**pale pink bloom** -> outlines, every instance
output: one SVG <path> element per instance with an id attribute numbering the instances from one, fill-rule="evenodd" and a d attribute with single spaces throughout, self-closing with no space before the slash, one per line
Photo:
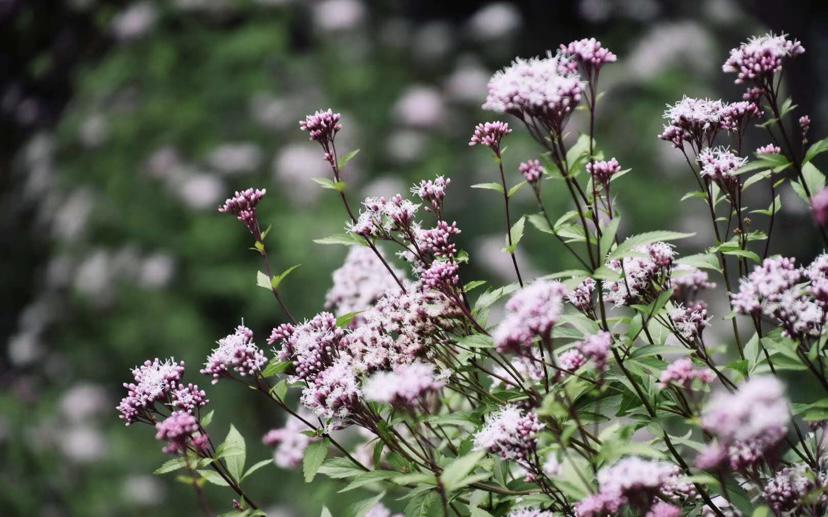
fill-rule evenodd
<path id="1" fill-rule="evenodd" d="M 536 414 L 530 411 L 526 412 L 514 405 L 509 405 L 488 416 L 484 427 L 474 436 L 474 447 L 478 450 L 485 450 L 506 460 L 521 461 L 526 461 L 535 450 L 537 446 L 537 435 L 543 428 Z"/>
<path id="2" fill-rule="evenodd" d="M 147 360 L 141 365 L 132 369 L 134 382 L 122 384 L 129 394 L 120 401 L 118 406 L 119 416 L 128 426 L 139 417 L 152 410 L 156 402 L 164 400 L 177 386 L 182 377 L 184 370 L 184 362 L 177 362 L 172 358 L 162 361 L 156 358 L 152 361 Z"/>
<path id="3" fill-rule="evenodd" d="M 482 145 L 489 147 L 496 152 L 499 152 L 501 142 L 503 137 L 512 131 L 506 122 L 498 121 L 490 122 L 480 123 L 475 126 L 474 132 L 469 142 L 469 146 Z"/>
<path id="4" fill-rule="evenodd" d="M 207 358 L 201 373 L 212 377 L 212 383 L 216 385 L 222 377 L 230 376 L 232 370 L 240 376 L 252 376 L 257 374 L 268 360 L 253 341 L 253 332 L 243 325 L 239 325 L 233 333 L 218 341 L 218 345 Z"/>
<path id="5" fill-rule="evenodd" d="M 543 175 L 543 168 L 539 160 L 528 160 L 528 161 L 520 163 L 518 169 L 528 183 L 533 184 L 537 183 Z"/>
<path id="6" fill-rule="evenodd" d="M 520 290 L 505 304 L 506 316 L 494 332 L 493 337 L 498 351 L 518 353 L 531 346 L 537 338 L 545 339 L 549 337 L 553 327 L 563 313 L 563 301 L 568 291 L 560 282 L 543 280 L 538 280 Z"/>
<path id="7" fill-rule="evenodd" d="M 730 51 L 730 55 L 722 67 L 723 72 L 737 74 L 736 84 L 741 83 L 747 80 L 758 80 L 772 76 L 781 69 L 785 60 L 795 57 L 804 53 L 805 49 L 798 40 L 788 38 L 786 34 L 775 35 L 771 33 L 761 36 L 753 37 L 736 48 Z"/>
<path id="8" fill-rule="evenodd" d="M 671 363 L 661 375 L 659 382 L 662 388 L 666 388 L 670 385 L 675 385 L 686 389 L 690 388 L 694 380 L 697 380 L 704 384 L 711 384 L 715 379 L 715 375 L 710 369 L 695 367 L 691 359 L 687 358 L 682 358 Z"/>
<path id="9" fill-rule="evenodd" d="M 781 154 L 781 148 L 773 143 L 770 143 L 763 146 L 758 147 L 755 151 L 756 154 Z"/>
<path id="10" fill-rule="evenodd" d="M 417 403 L 429 394 L 437 391 L 444 386 L 444 382 L 435 378 L 433 367 L 424 363 L 417 362 L 410 364 L 399 365 L 390 372 L 378 372 L 368 379 L 362 388 L 366 400 L 381 402 L 401 407 L 415 408 Z"/>

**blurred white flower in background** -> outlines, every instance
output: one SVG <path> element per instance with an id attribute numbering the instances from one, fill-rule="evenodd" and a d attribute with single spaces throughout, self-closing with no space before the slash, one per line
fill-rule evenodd
<path id="1" fill-rule="evenodd" d="M 162 481 L 156 477 L 148 475 L 133 475 L 124 479 L 122 489 L 122 497 L 129 504 L 137 506 L 152 506 L 161 503 L 165 495 L 165 489 Z"/>
<path id="2" fill-rule="evenodd" d="M 323 177 L 327 178 L 331 175 L 329 166 L 324 160 L 318 146 L 310 143 L 292 143 L 280 149 L 273 162 L 273 176 L 280 188 L 290 193 L 289 198 L 298 203 L 315 201 L 320 193 L 320 187 L 311 179 L 315 177 Z M 351 167 L 346 174 L 350 177 Z M 349 178 L 345 178 L 345 182 L 349 182 Z"/>
<path id="3" fill-rule="evenodd" d="M 324 0 L 314 5 L 313 9 L 314 21 L 315 25 L 320 29 L 324 31 L 340 31 L 352 29 L 356 27 L 362 23 L 366 13 L 364 5 L 359 0 Z"/>
<path id="4" fill-rule="evenodd" d="M 411 130 L 399 130 L 392 133 L 388 138 L 385 148 L 389 157 L 395 161 L 401 163 L 408 163 L 422 157 L 428 140 L 428 136 L 419 131 Z"/>
<path id="5" fill-rule="evenodd" d="M 170 255 L 162 253 L 155 253 L 145 258 L 141 264 L 138 279 L 139 283 L 142 287 L 156 289 L 167 286 L 174 276 L 175 268 L 175 261 Z"/>
<path id="6" fill-rule="evenodd" d="M 414 58 L 419 61 L 421 65 L 433 64 L 446 57 L 453 48 L 455 29 L 448 23 L 441 21 L 431 21 L 417 28 L 410 46 Z"/>
<path id="7" fill-rule="evenodd" d="M 404 125 L 420 128 L 434 128 L 444 123 L 446 118 L 446 111 L 444 101 L 438 90 L 429 86 L 415 85 L 405 90 L 394 106 L 393 110 L 396 120 Z"/>
<path id="8" fill-rule="evenodd" d="M 68 428 L 63 428 L 59 430 L 58 448 L 69 461 L 82 464 L 95 462 L 104 458 L 107 453 L 108 445 L 106 438 L 101 431 L 93 427 L 86 425 L 75 425 Z"/>
<path id="9" fill-rule="evenodd" d="M 150 2 L 138 2 L 127 7 L 113 18 L 111 26 L 111 30 L 116 38 L 122 40 L 131 40 L 139 38 L 149 32 L 156 23 L 158 15 L 155 5 Z"/>
<path id="10" fill-rule="evenodd" d="M 63 395 L 60 400 L 59 405 L 62 415 L 66 419 L 74 423 L 80 423 L 105 413 L 111 409 L 111 402 L 108 397 L 104 388 L 97 384 L 86 382 L 80 382 L 70 387 Z"/>
<path id="11" fill-rule="evenodd" d="M 179 181 L 174 182 L 174 192 L 185 205 L 192 209 L 197 209 L 201 210 L 214 209 L 226 193 L 224 183 L 218 178 L 208 173 L 189 172 Z"/>
<path id="12" fill-rule="evenodd" d="M 471 16 L 467 22 L 470 33 L 473 38 L 482 41 L 489 41 L 493 39 L 498 39 L 510 36 L 517 32 L 522 27 L 522 18 L 520 13 L 514 4 L 503 2 L 489 4 L 483 7 Z"/>
<path id="13" fill-rule="evenodd" d="M 95 199 L 91 191 L 86 188 L 77 188 L 69 193 L 56 208 L 54 212 L 54 217 L 52 225 L 52 232 L 57 239 L 67 242 L 79 239 L 93 210 L 95 203 Z"/>
<path id="14" fill-rule="evenodd" d="M 487 91 L 488 81 L 492 74 L 479 65 L 476 59 L 470 56 L 464 58 L 460 58 L 456 67 L 446 79 L 444 83 L 444 89 L 448 98 L 453 101 L 477 105 L 481 104 L 481 99 L 485 99 Z"/>
<path id="15" fill-rule="evenodd" d="M 689 69 L 690 72 L 709 73 L 716 69 L 716 62 L 708 58 L 715 52 L 712 38 L 708 31 L 695 22 L 686 21 L 674 23 L 663 23 L 654 27 L 639 40 L 626 59 L 627 65 L 625 69 L 627 80 L 638 82 L 648 80 L 670 69 Z"/>
<path id="16" fill-rule="evenodd" d="M 104 115 L 97 113 L 85 118 L 79 129 L 79 139 L 84 146 L 90 148 L 96 148 L 101 146 L 106 141 L 109 134 L 109 122 Z"/>
<path id="17" fill-rule="evenodd" d="M 253 172 L 255 170 L 260 167 L 263 159 L 263 154 L 260 148 L 256 144 L 248 142 L 238 142 L 236 143 L 226 143 L 219 146 L 209 153 L 207 160 L 208 164 L 214 169 L 221 173 L 229 175 Z"/>

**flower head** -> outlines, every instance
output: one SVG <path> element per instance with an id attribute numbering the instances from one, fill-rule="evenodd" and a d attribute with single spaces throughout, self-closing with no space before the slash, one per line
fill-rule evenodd
<path id="1" fill-rule="evenodd" d="M 180 383 L 172 392 L 172 406 L 180 410 L 192 413 L 198 408 L 205 406 L 209 401 L 206 396 L 206 392 L 201 389 L 196 385 L 192 384 L 184 385 Z"/>
<path id="2" fill-rule="evenodd" d="M 307 115 L 299 124 L 302 131 L 308 132 L 310 139 L 326 145 L 333 140 L 337 132 L 341 130 L 342 126 L 340 123 L 341 115 L 329 109 L 327 110 L 319 110 L 310 115 Z"/>
<path id="3" fill-rule="evenodd" d="M 704 271 L 695 267 L 682 264 L 680 264 L 673 269 L 671 276 L 671 286 L 673 289 L 673 298 L 677 300 L 688 300 L 693 298 L 703 289 L 712 289 L 716 287 L 716 283 L 709 281 L 709 275 Z"/>
<path id="4" fill-rule="evenodd" d="M 601 332 L 589 336 L 576 345 L 578 351 L 588 360 L 592 361 L 596 369 L 601 370 L 606 369 L 609 355 L 612 343 L 612 335 L 607 332 Z"/>
<path id="5" fill-rule="evenodd" d="M 505 305 L 506 316 L 494 332 L 493 337 L 498 351 L 520 352 L 525 347 L 530 347 L 535 339 L 548 337 L 563 311 L 563 302 L 568 290 L 559 282 L 542 280 L 538 280 L 518 291 Z"/>
<path id="6" fill-rule="evenodd" d="M 459 271 L 459 265 L 454 262 L 447 262 L 434 260 L 431 264 L 428 269 L 421 272 L 420 279 L 423 285 L 427 288 L 445 292 L 451 292 L 460 284 Z"/>
<path id="7" fill-rule="evenodd" d="M 740 132 L 744 130 L 751 119 L 757 119 L 762 116 L 762 111 L 756 102 L 743 100 L 736 102 L 725 104 L 722 111 L 722 116 L 721 125 L 725 130 L 733 132 Z"/>
<path id="8" fill-rule="evenodd" d="M 523 461 L 527 460 L 537 447 L 537 435 L 543 427 L 535 413 L 531 412 L 525 412 L 513 404 L 502 408 L 497 412 L 487 417 L 485 427 L 475 435 L 474 442 L 476 450 L 485 450 L 506 460 Z"/>
<path id="9" fill-rule="evenodd" d="M 492 149 L 495 153 L 499 153 L 500 145 L 503 137 L 512 131 L 506 122 L 498 121 L 490 122 L 480 123 L 475 126 L 474 132 L 469 142 L 469 146 L 482 145 L 486 146 Z"/>
<path id="10" fill-rule="evenodd" d="M 238 220 L 242 222 L 254 236 L 258 240 L 260 236 L 260 233 L 256 211 L 256 207 L 266 193 L 266 189 L 257 189 L 249 188 L 242 191 L 236 191 L 234 195 L 226 200 L 223 205 L 218 208 L 218 211 L 222 213 L 228 213 L 236 216 Z"/>
<path id="11" fill-rule="evenodd" d="M 567 295 L 567 299 L 575 308 L 584 313 L 591 314 L 593 301 L 593 295 L 595 287 L 595 280 L 588 277 L 581 282 L 571 293 Z"/>
<path id="12" fill-rule="evenodd" d="M 182 377 L 184 370 L 184 362 L 176 363 L 173 358 L 162 361 L 157 358 L 152 361 L 147 360 L 143 364 L 132 369 L 134 382 L 122 384 L 128 393 L 118 404 L 119 417 L 128 425 L 153 408 L 155 403 L 167 398 L 177 386 Z"/>
<path id="13" fill-rule="evenodd" d="M 659 138 L 670 142 L 680 150 L 685 142 L 695 143 L 697 147 L 702 147 L 703 144 L 711 142 L 721 127 L 725 104 L 720 100 L 691 98 L 686 96 L 675 104 L 668 107 L 663 116 L 668 122 Z"/>
<path id="14" fill-rule="evenodd" d="M 580 101 L 582 94 L 582 83 L 580 79 L 566 63 L 567 59 L 563 56 L 550 54 L 543 58 L 537 57 L 526 60 L 518 58 L 509 66 L 495 73 L 489 81 L 487 99 L 483 105 L 483 109 L 501 113 L 507 113 L 523 118 L 533 119 L 543 126 L 558 133 L 562 131 L 568 117 Z"/>
<path id="15" fill-rule="evenodd" d="M 801 465 L 782 469 L 768 482 L 763 491 L 763 497 L 777 514 L 783 514 L 797 510 L 803 505 L 805 496 L 816 487 L 813 479 L 808 475 L 807 468 Z"/>
<path id="16" fill-rule="evenodd" d="M 621 166 L 615 158 L 612 158 L 607 161 L 599 161 L 591 162 L 586 165 L 586 170 L 593 178 L 596 183 L 604 185 L 608 184 L 612 176 L 621 171 Z"/>
<path id="17" fill-rule="evenodd" d="M 634 255 L 611 261 L 607 267 L 625 276 L 621 279 L 605 283 L 606 297 L 617 306 L 628 305 L 648 301 L 664 288 L 670 276 L 675 254 L 671 245 L 663 242 L 656 242 L 634 248 Z"/>
<path id="18" fill-rule="evenodd" d="M 518 170 L 523 176 L 526 181 L 531 184 L 535 184 L 539 181 L 543 174 L 543 168 L 539 160 L 529 160 L 519 164 Z"/>
<path id="19" fill-rule="evenodd" d="M 771 33 L 761 36 L 752 38 L 731 51 L 729 56 L 721 69 L 726 73 L 736 73 L 738 78 L 734 81 L 738 84 L 750 80 L 758 81 L 772 76 L 781 69 L 785 60 L 795 57 L 804 53 L 805 49 L 798 40 L 788 38 L 786 34 L 775 35 Z"/>
<path id="20" fill-rule="evenodd" d="M 293 416 L 289 416 L 283 427 L 271 430 L 263 437 L 262 441 L 266 446 L 274 448 L 274 463 L 278 466 L 285 469 L 297 469 L 302 463 L 305 450 L 315 439 L 305 434 L 310 428 L 298 418 Z"/>
<path id="21" fill-rule="evenodd" d="M 822 226 L 828 226 L 828 188 L 823 188 L 820 192 L 816 193 L 811 200 L 811 207 L 814 219 Z"/>
<path id="22" fill-rule="evenodd" d="M 763 154 L 781 154 L 782 151 L 780 147 L 772 143 L 770 143 L 763 146 L 758 147 L 755 151 L 756 155 Z"/>
<path id="23" fill-rule="evenodd" d="M 566 45 L 560 45 L 561 55 L 569 60 L 570 63 L 583 68 L 587 79 L 593 77 L 593 74 L 598 72 L 604 64 L 617 61 L 617 56 L 608 49 L 602 46 L 602 43 L 594 38 L 586 38 L 573 41 Z"/>
<path id="24" fill-rule="evenodd" d="M 438 176 L 433 180 L 423 180 L 411 188 L 411 192 L 421 199 L 423 202 L 428 204 L 427 210 L 429 209 L 437 213 L 441 212 L 446 193 L 447 188 L 452 179 L 442 176 Z"/>
<path id="25" fill-rule="evenodd" d="M 339 315 L 364 311 L 370 307 L 383 296 L 390 293 L 400 293 L 399 287 L 374 252 L 369 248 L 362 246 L 351 246 L 342 266 L 333 272 L 333 284 L 326 295 L 325 308 Z M 404 278 L 403 272 L 391 265 L 397 278 Z"/>
<path id="26" fill-rule="evenodd" d="M 321 418 L 344 420 L 351 416 L 362 397 L 354 370 L 347 357 L 342 357 L 317 375 L 313 380 L 309 381 L 301 396 L 301 401 L 304 406 Z"/>
<path id="27" fill-rule="evenodd" d="M 708 315 L 707 306 L 704 302 L 700 301 L 687 306 L 679 304 L 669 311 L 670 318 L 677 332 L 685 339 L 692 342 L 701 337 L 703 331 L 711 321 Z"/>
<path id="28" fill-rule="evenodd" d="M 737 156 L 730 148 L 719 147 L 714 149 L 706 148 L 699 154 L 698 159 L 701 168 L 700 175 L 725 185 L 730 185 L 737 181 L 736 171 L 746 164 L 747 158 Z"/>
<path id="29" fill-rule="evenodd" d="M 715 379 L 715 375 L 710 369 L 695 367 L 689 358 L 682 358 L 671 363 L 661 375 L 659 382 L 662 388 L 666 388 L 671 385 L 675 385 L 685 389 L 689 389 L 695 379 L 704 384 L 711 384 Z"/>
<path id="30" fill-rule="evenodd" d="M 707 454 L 712 458 L 717 454 L 723 459 L 729 459 L 730 467 L 735 470 L 749 467 L 764 459 L 784 437 L 791 417 L 788 402 L 784 395 L 784 387 L 775 377 L 765 376 L 754 376 L 734 393 L 716 393 L 702 411 L 702 427 L 718 439 Z M 716 464 L 714 460 L 707 464 Z"/>
<path id="31" fill-rule="evenodd" d="M 414 408 L 417 402 L 423 399 L 426 395 L 437 391 L 444 386 L 444 382 L 435 378 L 433 367 L 425 363 L 415 362 L 415 363 L 399 365 L 390 372 L 378 372 L 368 379 L 363 387 L 364 396 L 366 400 L 381 402 L 400 407 Z"/>
<path id="32" fill-rule="evenodd" d="M 179 454 L 185 452 L 189 445 L 199 448 L 206 446 L 206 436 L 199 434 L 199 428 L 198 421 L 192 414 L 182 411 L 175 411 L 169 415 L 166 419 L 156 424 L 156 439 L 160 441 L 166 441 L 167 445 L 162 450 L 168 454 Z"/>
<path id="33" fill-rule="evenodd" d="M 305 322 L 292 328 L 291 332 L 281 341 L 281 348 L 278 352 L 277 356 L 280 361 L 289 361 L 293 363 L 294 373 L 297 378 L 305 381 L 312 380 L 321 372 L 333 364 L 341 347 L 341 342 L 345 332 L 336 325 L 336 318 L 332 313 L 322 312 Z"/>
<path id="34" fill-rule="evenodd" d="M 201 373 L 213 377 L 212 383 L 216 384 L 223 377 L 229 376 L 232 370 L 241 376 L 256 375 L 268 360 L 253 341 L 253 332 L 243 325 L 239 325 L 233 333 L 219 340 L 218 345 L 207 358 Z"/>

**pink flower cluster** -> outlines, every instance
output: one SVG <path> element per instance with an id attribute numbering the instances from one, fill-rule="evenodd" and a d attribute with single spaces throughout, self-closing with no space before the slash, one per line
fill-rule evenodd
<path id="1" fill-rule="evenodd" d="M 366 400 L 387 403 L 397 407 L 413 408 L 429 394 L 437 392 L 444 386 L 444 382 L 434 377 L 433 366 L 420 362 L 399 365 L 389 372 L 378 372 L 368 379 L 362 388 Z"/>
<path id="2" fill-rule="evenodd" d="M 711 384 L 715 379 L 715 374 L 707 368 L 702 368 L 694 366 L 692 360 L 688 358 L 682 358 L 671 363 L 661 375 L 659 382 L 662 388 L 666 388 L 671 385 L 674 385 L 688 390 L 696 380 L 703 384 Z"/>
<path id="3" fill-rule="evenodd" d="M 233 197 L 228 198 L 217 210 L 222 213 L 228 213 L 236 216 L 238 220 L 244 224 L 257 240 L 260 239 L 260 231 L 256 211 L 256 207 L 266 193 L 266 189 L 257 189 L 249 188 L 242 191 L 236 191 Z"/>
<path id="4" fill-rule="evenodd" d="M 295 469 L 302 465 L 303 458 L 305 450 L 316 439 L 309 436 L 304 432 L 310 430 L 308 426 L 298 418 L 290 415 L 282 428 L 273 429 L 266 433 L 262 440 L 265 445 L 274 449 L 274 463 L 278 466 L 285 469 Z"/>
<path id="5" fill-rule="evenodd" d="M 333 272 L 333 285 L 326 294 L 325 308 L 339 315 L 364 311 L 370 307 L 386 294 L 400 294 L 399 287 L 374 252 L 369 248 L 362 246 L 351 246 L 342 266 Z M 404 273 L 392 265 L 397 278 L 404 278 Z"/>
<path id="6" fill-rule="evenodd" d="M 663 140 L 671 142 L 675 147 L 681 149 L 685 142 L 694 144 L 697 148 L 701 148 L 704 144 L 712 142 L 721 127 L 724 108 L 724 104 L 721 100 L 701 99 L 686 97 L 671 106 L 664 112 L 663 118 L 668 121 L 659 137 Z"/>
<path id="7" fill-rule="evenodd" d="M 806 514 L 805 507 L 810 506 L 805 500 L 806 496 L 816 488 L 815 477 L 804 465 L 788 467 L 781 470 L 768 482 L 763 491 L 763 496 L 765 500 L 778 515 L 785 514 L 799 510 Z M 824 512 L 814 512 L 814 516 Z M 818 502 L 820 498 L 813 498 Z"/>
<path id="8" fill-rule="evenodd" d="M 506 122 L 498 121 L 490 122 L 480 123 L 475 126 L 474 132 L 469 142 L 469 146 L 481 145 L 486 146 L 492 150 L 499 155 L 502 138 L 507 134 L 511 133 L 511 130 Z"/>
<path id="9" fill-rule="evenodd" d="M 783 334 L 790 338 L 800 340 L 810 336 L 820 335 L 825 324 L 828 307 L 821 299 L 823 292 L 828 286 L 825 282 L 826 278 L 820 271 L 819 267 L 797 268 L 793 258 L 773 257 L 764 260 L 762 264 L 754 269 L 748 277 L 740 279 L 740 291 L 731 295 L 732 305 L 737 312 L 756 316 L 763 315 L 776 321 L 783 328 Z M 825 260 L 823 255 L 814 260 L 814 264 L 820 264 Z"/>
<path id="10" fill-rule="evenodd" d="M 811 207 L 814 219 L 820 226 L 828 226 L 828 188 L 824 188 L 814 195 L 811 200 Z"/>
<path id="11" fill-rule="evenodd" d="M 756 154 L 781 154 L 782 151 L 780 147 L 772 143 L 770 143 L 763 146 L 758 147 L 755 151 Z"/>
<path id="12" fill-rule="evenodd" d="M 428 204 L 427 209 L 439 214 L 442 210 L 443 203 L 446 195 L 447 188 L 451 181 L 450 178 L 446 178 L 441 175 L 432 180 L 424 180 L 412 187 L 411 192 L 421 199 L 423 202 Z"/>
<path id="13" fill-rule="evenodd" d="M 586 170 L 592 177 L 596 184 L 604 185 L 608 185 L 612 176 L 621 171 L 621 167 L 619 163 L 614 157 L 607 161 L 597 161 L 586 164 Z"/>
<path id="14" fill-rule="evenodd" d="M 312 411 L 319 417 L 328 419 L 345 420 L 353 414 L 354 409 L 358 404 L 362 397 L 357 378 L 348 356 L 339 359 L 330 366 L 322 371 L 311 380 L 307 380 L 307 386 L 302 392 L 301 401 L 304 406 Z"/>
<path id="15" fill-rule="evenodd" d="M 450 292 L 459 285 L 460 281 L 459 272 L 459 265 L 454 262 L 447 262 L 434 260 L 428 268 L 421 272 L 420 277 L 422 284 L 427 288 L 443 292 Z"/>
<path id="16" fill-rule="evenodd" d="M 549 55 L 543 58 L 536 57 L 526 60 L 518 58 L 509 66 L 495 73 L 489 81 L 487 98 L 482 108 L 495 112 L 512 114 L 523 120 L 532 119 L 540 126 L 560 134 L 569 116 L 581 100 L 582 94 L 582 82 L 567 63 L 567 59 L 559 55 Z"/>
<path id="17" fill-rule="evenodd" d="M 474 436 L 474 447 L 478 450 L 485 450 L 506 460 L 519 461 L 526 461 L 535 451 L 537 447 L 537 434 L 543 429 L 543 425 L 534 412 L 522 410 L 513 404 L 502 408 L 495 413 L 487 417 L 485 426 Z"/>
<path id="18" fill-rule="evenodd" d="M 769 33 L 762 36 L 752 38 L 738 47 L 730 51 L 730 55 L 721 69 L 726 73 L 737 73 L 736 84 L 751 80 L 756 81 L 767 79 L 780 70 L 785 60 L 802 54 L 806 51 L 799 41 L 788 39 L 787 35 L 783 34 L 776 35 Z"/>
<path id="19" fill-rule="evenodd" d="M 698 159 L 700 166 L 700 175 L 705 178 L 715 181 L 727 189 L 738 182 L 738 178 L 735 173 L 747 162 L 747 158 L 737 156 L 730 148 L 719 147 L 714 149 L 710 148 L 706 148 L 698 155 Z"/>
<path id="20" fill-rule="evenodd" d="M 671 274 L 671 269 L 674 261 L 675 253 L 671 245 L 663 242 L 656 242 L 651 244 L 636 247 L 634 256 L 613 260 L 607 265 L 610 269 L 622 274 L 623 278 L 605 283 L 605 289 L 608 300 L 619 306 L 635 304 L 649 301 L 666 286 Z"/>
<path id="21" fill-rule="evenodd" d="M 231 370 L 241 376 L 255 376 L 268 361 L 263 353 L 253 342 L 253 332 L 242 324 L 237 327 L 234 333 L 219 340 L 218 345 L 207 358 L 201 373 L 212 377 L 212 383 L 217 384 L 221 378 L 231 375 Z"/>
<path id="22" fill-rule="evenodd" d="M 587 38 L 573 41 L 566 45 L 560 45 L 561 55 L 571 63 L 583 67 L 587 79 L 591 78 L 598 73 L 603 65 L 617 60 L 617 56 L 608 49 L 602 46 L 602 43 L 594 38 Z"/>
<path id="23" fill-rule="evenodd" d="M 198 449 L 206 447 L 207 443 L 207 436 L 199 433 L 200 428 L 197 419 L 190 413 L 183 411 L 175 411 L 162 421 L 156 424 L 156 434 L 155 438 L 160 441 L 166 441 L 167 445 L 162 449 L 165 453 L 174 455 L 183 453 L 190 447 Z"/>
<path id="24" fill-rule="evenodd" d="M 771 454 L 785 435 L 790 421 L 790 411 L 782 383 L 774 377 L 751 377 L 736 393 L 721 392 L 714 395 L 702 411 L 702 427 L 717 439 L 697 459 L 697 467 L 707 469 L 721 468 L 725 463 L 732 469 L 737 471 L 751 467 L 764 460 Z"/>
<path id="25" fill-rule="evenodd" d="M 588 315 L 592 314 L 593 296 L 596 283 L 594 279 L 588 277 L 581 282 L 572 292 L 567 295 L 567 300 L 578 310 Z"/>
<path id="26" fill-rule="evenodd" d="M 761 117 L 763 113 L 757 102 L 744 100 L 725 104 L 722 111 L 722 118 L 721 125 L 723 129 L 733 132 L 743 132 L 751 119 L 757 119 Z"/>
<path id="27" fill-rule="evenodd" d="M 519 164 L 518 170 L 523 176 L 526 181 L 531 184 L 536 184 L 541 178 L 543 174 L 543 168 L 539 160 L 529 160 Z"/>
<path id="28" fill-rule="evenodd" d="M 305 117 L 299 124 L 302 131 L 308 132 L 310 139 L 322 143 L 324 147 L 327 143 L 332 142 L 335 136 L 343 127 L 340 123 L 341 115 L 330 110 L 319 110 L 312 114 Z"/>
<path id="29" fill-rule="evenodd" d="M 148 415 L 152 410 L 156 402 L 160 402 L 166 400 L 178 386 L 184 371 L 184 362 L 176 363 L 173 358 L 162 361 L 156 358 L 152 361 L 147 360 L 141 365 L 132 369 L 134 382 L 122 384 L 127 390 L 127 396 L 122 399 L 117 407 L 121 418 L 127 426 L 134 422 L 140 417 Z"/>
<path id="30" fill-rule="evenodd" d="M 608 332 L 599 332 L 599 333 L 589 336 L 582 341 L 576 344 L 576 348 L 585 358 L 593 363 L 596 369 L 604 371 L 607 367 L 607 363 L 612 343 L 612 335 Z"/>
<path id="31" fill-rule="evenodd" d="M 267 343 L 273 345 L 281 343 L 277 356 L 280 361 L 292 361 L 295 376 L 299 379 L 307 381 L 312 380 L 321 372 L 333 364 L 342 346 L 341 342 L 344 336 L 344 331 L 336 326 L 336 317 L 332 314 L 325 311 L 316 315 L 312 319 L 294 327 L 290 325 L 283 325 L 275 329 Z"/>
<path id="32" fill-rule="evenodd" d="M 512 510 L 506 517 L 554 517 L 554 513 L 550 511 L 539 510 L 539 509 L 532 507 L 523 507 Z"/>
<path id="33" fill-rule="evenodd" d="M 637 457 L 627 457 L 610 466 L 602 468 L 598 473 L 599 492 L 578 503 L 576 510 L 577 516 L 590 517 L 600 517 L 606 515 L 614 515 L 627 505 L 642 513 L 649 511 L 664 511 L 665 509 L 654 508 L 661 498 L 674 501 L 695 496 L 695 489 L 691 483 L 684 479 L 679 468 L 675 465 L 666 462 L 647 460 Z"/>
<path id="34" fill-rule="evenodd" d="M 563 313 L 563 301 L 568 291 L 561 282 L 542 280 L 537 280 L 516 293 L 505 305 L 506 315 L 493 334 L 493 339 L 499 352 L 521 353 L 530 348 L 536 339 L 547 339 L 550 335 L 553 327 Z"/>
<path id="35" fill-rule="evenodd" d="M 698 339 L 700 339 L 704 330 L 710 322 L 710 317 L 708 317 L 707 305 L 703 301 L 699 301 L 687 306 L 679 304 L 669 311 L 669 316 L 672 323 L 679 335 L 691 343 Z"/>
<path id="36" fill-rule="evenodd" d="M 683 264 L 679 264 L 672 271 L 670 284 L 674 291 L 673 296 L 674 299 L 687 301 L 693 299 L 702 289 L 712 289 L 716 287 L 715 283 L 710 281 L 707 273 L 701 269 Z"/>

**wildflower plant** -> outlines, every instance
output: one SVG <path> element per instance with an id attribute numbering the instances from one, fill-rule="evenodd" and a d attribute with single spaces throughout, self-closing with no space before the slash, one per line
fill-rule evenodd
<path id="1" fill-rule="evenodd" d="M 825 454 L 826 362 L 828 307 L 828 253 L 807 264 L 769 253 L 782 190 L 790 188 L 812 209 L 816 235 L 828 246 L 825 178 L 813 161 L 828 149 L 828 139 L 808 145 L 810 120 L 803 114 L 794 125 L 795 104 L 781 100 L 783 67 L 806 50 L 787 35 L 768 34 L 734 48 L 722 69 L 749 87 L 741 101 L 683 98 L 667 108 L 662 138 L 682 156 L 699 189 L 684 198 L 705 205 L 714 240 L 694 253 L 681 255 L 674 243 L 692 234 L 666 231 L 621 235 L 622 212 L 610 187 L 627 173 L 616 158 L 607 158 L 593 137 L 599 115 L 600 69 L 620 59 L 594 39 L 577 40 L 543 57 L 516 60 L 492 77 L 483 108 L 508 119 L 481 123 L 472 130 L 469 145 L 487 147 L 495 161 L 497 181 L 474 186 L 498 192 L 504 202 L 506 245 L 516 281 L 498 287 L 464 277 L 469 255 L 459 247 L 460 224 L 445 217 L 451 179 L 442 175 L 413 185 L 408 196 L 366 197 L 357 207 L 349 199 L 347 166 L 357 153 L 338 154 L 336 136 L 346 121 L 331 109 L 311 114 L 300 123 L 330 167 L 330 177 L 317 182 L 336 193 L 347 217 L 345 232 L 316 242 L 351 246 L 319 313 L 300 319 L 291 314 L 281 283 L 296 267 L 273 273 L 267 234 L 255 207 L 266 200 L 264 189 L 239 191 L 218 210 L 237 216 L 254 238 L 252 248 L 263 260 L 256 284 L 272 292 L 282 313 L 271 330 L 239 326 L 206 356 L 201 372 L 218 389 L 246 388 L 285 415 L 286 423 L 260 438 L 275 455 L 247 466 L 245 440 L 233 426 L 221 443 L 213 430 L 206 391 L 183 381 L 185 365 L 172 359 L 148 361 L 134 369 L 118 411 L 126 424 L 151 424 L 170 459 L 157 472 L 184 471 L 179 479 L 193 486 L 201 502 L 208 482 L 231 490 L 235 515 L 263 515 L 257 500 L 243 488 L 248 475 L 271 468 L 302 469 L 308 483 L 320 474 L 342 482 L 344 490 L 364 490 L 371 495 L 356 506 L 322 515 L 393 515 L 385 505 L 404 507 L 405 516 L 446 515 L 470 516 L 749 515 L 824 515 L 828 510 L 828 458 Z M 527 225 L 544 234 L 557 252 L 571 254 L 581 267 L 529 279 L 514 256 Z M 539 145 L 535 155 L 512 158 L 506 151 L 509 134 L 525 130 Z M 572 209 L 557 217 L 546 209 L 544 192 L 555 188 L 569 194 Z M 528 183 L 536 210 L 516 217 L 509 201 Z M 751 155 L 742 147 L 747 132 L 757 130 L 772 140 Z M 587 112 L 587 134 L 575 136 L 568 124 L 575 110 Z M 748 207 L 744 193 L 765 188 L 770 207 Z M 783 371 L 802 376 L 813 389 L 789 391 Z M 715 315 L 707 303 L 717 297 L 730 309 Z"/>

